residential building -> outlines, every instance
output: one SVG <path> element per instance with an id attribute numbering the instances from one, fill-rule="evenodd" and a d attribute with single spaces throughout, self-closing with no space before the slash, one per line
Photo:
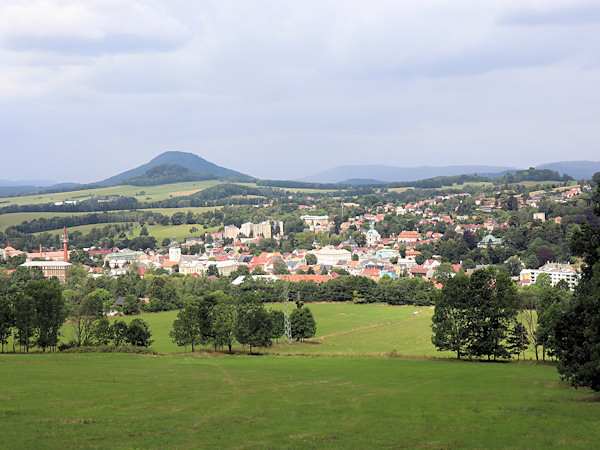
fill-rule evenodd
<path id="1" fill-rule="evenodd" d="M 330 228 L 329 218 L 327 215 L 321 216 L 304 215 L 299 218 L 304 221 L 310 231 L 317 232 L 321 231 L 325 232 L 329 232 Z"/>
<path id="2" fill-rule="evenodd" d="M 488 234 L 476 245 L 481 248 L 486 248 L 489 246 L 495 247 L 503 244 L 503 239 L 501 238 L 497 238 L 494 236 L 490 234 Z"/>
<path id="3" fill-rule="evenodd" d="M 568 284 L 569 288 L 572 290 L 576 287 L 579 281 L 580 274 L 574 267 L 569 264 L 551 263 L 547 263 L 538 269 L 525 269 L 520 272 L 520 280 L 522 285 L 528 285 L 535 284 L 539 275 L 543 273 L 548 274 L 550 277 L 551 283 L 553 286 L 561 280 L 565 280 Z"/>
<path id="4" fill-rule="evenodd" d="M 405 243 L 413 243 L 417 242 L 421 239 L 421 235 L 418 233 L 414 231 L 402 231 L 397 237 L 398 242 Z"/>
<path id="5" fill-rule="evenodd" d="M 224 238 L 231 239 L 236 239 L 241 231 L 235 226 L 233 225 L 228 225 L 224 227 Z"/>
<path id="6" fill-rule="evenodd" d="M 133 262 L 147 261 L 149 258 L 145 253 L 140 251 L 123 250 L 118 252 L 108 254 L 105 258 L 105 264 L 107 261 L 111 269 L 116 267 L 121 268 L 125 265 L 130 264 Z"/>

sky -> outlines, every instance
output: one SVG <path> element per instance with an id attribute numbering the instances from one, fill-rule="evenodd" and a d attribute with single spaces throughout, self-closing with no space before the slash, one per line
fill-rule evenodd
<path id="1" fill-rule="evenodd" d="M 0 7 L 0 150 L 4 179 L 50 179 L 62 182 L 93 182 L 137 166 L 168 150 L 191 152 L 220 165 L 262 178 L 300 178 L 338 165 L 383 164 L 407 167 L 423 165 L 482 164 L 522 167 L 562 160 L 600 160 L 600 6 L 599 0 L 418 0 L 337 1 L 121 0 L 1 0 Z"/>

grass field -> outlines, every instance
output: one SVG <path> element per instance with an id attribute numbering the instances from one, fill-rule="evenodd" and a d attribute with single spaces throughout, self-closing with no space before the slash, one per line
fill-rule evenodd
<path id="1" fill-rule="evenodd" d="M 436 352 L 429 340 L 432 309 L 419 307 L 330 303 L 308 303 L 317 321 L 317 338 L 305 343 L 277 344 L 256 356 L 207 352 L 188 353 L 171 342 L 168 334 L 178 311 L 142 314 L 153 334 L 155 355 L 117 354 L 0 354 L 0 431 L 2 446 L 10 448 L 119 447 L 292 448 L 453 447 L 515 447 L 519 448 L 576 447 L 595 447 L 600 440 L 600 399 L 587 390 L 576 390 L 560 380 L 554 366 L 528 363 L 485 363 L 426 358 L 422 356 L 452 356 Z M 68 323 L 63 330 L 67 340 L 73 328 Z M 268 308 L 282 308 L 283 304 L 268 304 Z"/>
<path id="2" fill-rule="evenodd" d="M 451 352 L 437 352 L 431 341 L 431 316 L 434 311 L 426 307 L 392 306 L 381 304 L 360 305 L 349 303 L 309 303 L 317 324 L 317 334 L 315 338 L 304 342 L 293 342 L 290 346 L 283 342 L 276 343 L 270 348 L 260 350 L 271 354 L 292 355 L 351 356 L 377 356 L 393 354 L 415 357 L 455 357 Z M 178 311 L 147 313 L 135 317 L 140 317 L 147 322 L 153 335 L 152 349 L 163 354 L 188 351 L 185 347 L 178 347 L 171 340 L 169 333 Z M 63 327 L 64 341 L 69 340 L 72 336 L 72 326 L 67 324 Z M 268 304 L 266 308 L 283 309 L 283 304 Z M 131 320 L 133 316 L 124 316 L 125 321 Z M 237 345 L 233 347 L 242 350 L 241 346 Z M 416 310 L 421 312 L 415 315 Z"/>
<path id="3" fill-rule="evenodd" d="M 40 218 L 67 217 L 81 215 L 89 213 L 74 213 L 40 212 L 28 212 L 24 213 L 13 213 L 0 215 L 0 231 L 4 231 L 7 227 L 16 225 L 20 224 L 25 221 L 29 221 Z"/>
<path id="4" fill-rule="evenodd" d="M 283 343 L 275 343 L 273 347 L 261 351 L 285 355 L 295 355 L 304 354 L 313 355 L 350 356 L 381 355 L 390 353 L 420 357 L 428 356 L 449 357 L 454 356 L 447 352 L 437 352 L 431 342 L 431 316 L 433 311 L 426 307 L 392 306 L 381 304 L 359 305 L 351 303 L 309 303 L 317 324 L 317 337 L 305 343 L 295 342 L 290 345 Z M 169 333 L 178 311 L 169 311 L 157 313 L 146 313 L 136 316 L 125 316 L 120 318 L 129 321 L 134 317 L 140 317 L 147 322 L 153 335 L 152 349 L 163 354 L 169 354 L 175 352 L 184 352 L 189 349 L 176 346 L 171 340 Z M 72 326 L 66 323 L 63 329 L 64 341 L 68 341 L 72 336 Z M 266 308 L 283 309 L 283 304 L 268 304 Z M 417 310 L 421 313 L 413 315 Z M 234 348 L 242 349 L 239 345 Z"/>
<path id="5" fill-rule="evenodd" d="M 140 201 L 159 201 L 172 197 L 176 197 L 190 195 L 203 189 L 222 183 L 222 181 L 216 180 L 206 180 L 202 181 L 186 182 L 153 186 L 138 186 L 124 185 L 92 189 L 86 189 L 67 192 L 20 196 L 0 198 L 0 207 L 11 205 L 17 205 L 38 204 L 71 200 L 85 200 L 94 197 L 100 197 L 114 195 L 134 197 Z M 301 193 L 305 193 L 334 192 L 331 190 L 326 190 L 286 188 L 286 191 Z M 235 183 L 242 185 L 253 187 L 259 187 L 254 183 Z"/>
<path id="6" fill-rule="evenodd" d="M 20 224 L 25 221 L 30 221 L 41 218 L 66 217 L 87 215 L 94 213 L 86 212 L 25 212 L 21 213 L 0 214 L 0 231 L 4 231 L 7 227 Z M 223 207 L 190 207 L 186 208 L 158 208 L 140 209 L 136 211 L 147 212 L 149 211 L 165 215 L 170 216 L 178 212 L 186 212 L 191 211 L 195 214 L 201 213 L 212 210 L 218 209 Z M 101 227 L 107 224 L 96 224 L 93 226 Z M 113 212 L 120 212 L 121 210 L 110 211 Z M 56 230 L 50 230 L 49 232 L 58 231 Z M 100 212 L 96 212 L 96 214 L 103 214 Z"/>
<path id="7" fill-rule="evenodd" d="M 172 197 L 189 195 L 200 190 L 213 186 L 221 182 L 217 180 L 208 180 L 204 181 L 200 181 L 169 184 L 154 186 L 135 186 L 125 185 L 94 189 L 89 189 L 67 192 L 25 196 L 0 198 L 0 207 L 12 204 L 20 205 L 31 204 L 37 204 L 70 200 L 84 200 L 93 197 L 100 197 L 110 195 L 130 196 L 142 201 L 148 200 L 157 201 L 163 200 Z"/>
<path id="8" fill-rule="evenodd" d="M 587 391 L 573 389 L 560 381 L 553 367 L 522 364 L 496 364 L 425 360 L 248 356 L 202 357 L 193 355 L 159 356 L 120 354 L 39 354 L 35 355 L 0 355 L 2 382 L 0 386 L 0 430 L 3 448 L 119 447 L 288 448 L 459 447 L 511 447 L 515 448 L 580 447 L 594 448 L 600 440 L 600 403 Z"/>
<path id="9" fill-rule="evenodd" d="M 394 306 L 379 303 L 371 304 L 336 303 L 308 303 L 317 323 L 316 337 L 304 342 L 294 342 L 289 345 L 283 342 L 276 342 L 272 347 L 259 350 L 265 353 L 284 355 L 340 356 L 403 356 L 413 358 L 455 358 L 455 352 L 438 352 L 431 342 L 431 318 L 434 310 L 428 307 Z M 135 317 L 140 317 L 149 324 L 153 340 L 152 349 L 162 354 L 186 352 L 189 348 L 175 346 L 169 335 L 178 310 L 156 313 L 146 313 L 136 316 L 124 316 L 120 318 L 128 322 Z M 63 328 L 63 341 L 67 341 L 73 337 L 71 324 L 66 324 Z M 535 360 L 534 349 L 528 349 L 525 354 L 527 360 Z M 268 309 L 283 309 L 283 303 L 267 304 Z M 240 345 L 234 345 L 234 349 L 243 350 Z M 296 308 L 292 303 L 291 308 Z"/>
<path id="10" fill-rule="evenodd" d="M 154 236 L 159 244 L 167 237 L 170 241 L 174 235 L 178 242 L 184 242 L 187 237 L 198 236 L 203 236 L 205 232 L 211 232 L 216 231 L 221 227 L 210 227 L 206 229 L 201 225 L 176 225 L 178 226 L 169 225 L 165 226 L 161 225 L 146 226 L 149 235 Z M 136 227 L 128 235 L 129 238 L 139 236 L 141 229 L 140 227 Z M 195 228 L 199 231 L 191 232 L 192 228 Z"/>
<path id="11" fill-rule="evenodd" d="M 179 242 L 183 242 L 187 237 L 203 235 L 206 232 L 218 231 L 219 227 L 211 227 L 204 229 L 202 225 L 165 225 L 147 225 L 146 227 L 149 235 L 155 237 L 159 245 L 164 238 L 172 239 L 174 235 Z M 90 232 L 94 228 L 102 228 L 109 225 L 118 224 L 123 225 L 125 222 L 118 222 L 116 223 L 105 223 L 84 225 L 66 228 L 68 234 L 74 231 L 78 231 L 85 234 Z M 134 224 L 135 227 L 126 234 L 128 238 L 139 237 L 141 230 L 140 224 Z M 46 231 L 49 233 L 62 235 L 63 229 L 58 229 Z M 195 232 L 190 232 L 194 227 L 199 230 Z M 41 234 L 42 232 L 33 234 Z"/>
<path id="12" fill-rule="evenodd" d="M 456 183 L 450 186 L 443 186 L 439 189 L 445 190 L 452 189 L 456 189 L 479 188 L 489 188 L 493 186 L 493 183 L 489 182 L 466 182 L 462 184 L 456 184 Z"/>

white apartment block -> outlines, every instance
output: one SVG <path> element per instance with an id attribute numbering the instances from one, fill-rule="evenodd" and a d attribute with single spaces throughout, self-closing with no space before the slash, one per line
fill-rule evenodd
<path id="1" fill-rule="evenodd" d="M 236 226 L 232 225 L 228 225 L 224 227 L 224 238 L 233 239 L 235 240 L 240 232 L 240 231 Z"/>
<path id="2" fill-rule="evenodd" d="M 550 276 L 551 283 L 553 286 L 561 280 L 565 280 L 568 284 L 569 287 L 572 291 L 577 285 L 581 274 L 569 264 L 552 263 L 548 263 L 538 269 L 525 269 L 520 272 L 520 280 L 522 285 L 530 285 L 536 283 L 538 275 L 544 273 Z"/>

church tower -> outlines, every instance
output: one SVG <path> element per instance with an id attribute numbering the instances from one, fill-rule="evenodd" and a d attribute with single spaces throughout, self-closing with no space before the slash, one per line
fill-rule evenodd
<path id="1" fill-rule="evenodd" d="M 181 259 L 181 251 L 180 244 L 175 240 L 175 236 L 173 236 L 173 240 L 169 246 L 169 260 L 173 262 L 179 262 Z"/>

